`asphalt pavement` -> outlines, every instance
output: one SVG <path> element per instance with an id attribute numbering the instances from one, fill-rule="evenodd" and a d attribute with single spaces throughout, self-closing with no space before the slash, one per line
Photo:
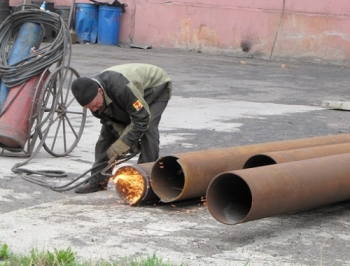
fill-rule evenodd
<path id="1" fill-rule="evenodd" d="M 26 253 L 32 248 L 50 250 L 72 248 L 82 260 L 117 260 L 129 256 L 148 256 L 155 253 L 165 261 L 169 260 L 176 265 L 301 265 L 350 265 L 350 235 L 350 201 L 335 203 L 312 210 L 284 214 L 235 225 L 227 225 L 219 222 L 211 216 L 203 201 L 197 199 L 167 204 L 157 203 L 132 207 L 127 205 L 120 199 L 111 183 L 106 191 L 83 195 L 75 194 L 72 190 L 60 193 L 24 180 L 21 175 L 12 172 L 10 168 L 26 159 L 15 157 L 0 157 L 0 243 L 7 243 L 13 252 Z M 160 150 L 162 156 L 180 153 L 319 136 L 328 136 L 350 132 L 348 111 L 328 109 L 321 106 L 323 101 L 350 101 L 350 77 L 348 68 L 337 65 L 324 65 L 287 59 L 283 61 L 266 61 L 250 58 L 244 54 L 240 57 L 158 49 L 137 49 L 126 47 L 74 44 L 72 48 L 71 66 L 82 76 L 91 77 L 111 65 L 135 62 L 155 64 L 167 71 L 173 79 L 173 94 L 160 124 L 161 141 Z M 94 146 L 99 134 L 100 122 L 88 113 L 82 138 L 70 154 L 63 157 L 53 157 L 43 149 L 24 167 L 32 169 L 59 169 L 67 172 L 69 177 L 56 179 L 42 177 L 43 181 L 55 184 L 64 184 L 89 169 L 94 161 Z M 136 164 L 135 157 L 126 164 Z"/>

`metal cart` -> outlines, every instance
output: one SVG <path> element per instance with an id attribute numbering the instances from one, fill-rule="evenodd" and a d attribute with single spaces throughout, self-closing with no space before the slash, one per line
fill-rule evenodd
<path id="1" fill-rule="evenodd" d="M 58 157 L 68 155 L 77 145 L 82 135 L 85 126 L 86 116 L 86 109 L 80 106 L 75 99 L 71 91 L 71 85 L 74 79 L 79 77 L 78 72 L 70 66 L 71 48 L 72 47 L 68 25 L 57 13 L 46 12 L 34 5 L 21 5 L 0 25 L 0 41 L 1 57 L 0 76 L 1 80 L 10 91 L 0 110 L 0 156 L 33 157 L 43 147 L 50 155 Z M 51 43 L 44 44 L 40 42 L 40 47 L 32 47 L 30 53 L 18 62 L 12 65 L 7 64 L 8 59 L 20 36 L 20 31 L 25 23 L 35 23 L 42 28 L 51 28 L 56 35 Z M 20 95 L 27 89 L 31 91 L 30 99 L 26 98 L 27 106 Z M 11 128 L 13 123 L 22 128 L 24 124 L 24 129 Z M 13 139 L 16 134 L 22 135 L 21 140 Z M 20 118 L 24 118 L 24 122 L 13 121 Z"/>

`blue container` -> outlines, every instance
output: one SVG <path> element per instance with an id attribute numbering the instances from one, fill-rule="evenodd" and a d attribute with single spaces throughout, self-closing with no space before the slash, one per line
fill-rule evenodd
<path id="1" fill-rule="evenodd" d="M 98 44 L 105 45 L 118 45 L 119 41 L 120 23 L 120 21 L 122 10 L 120 7 L 108 6 L 101 6 L 99 7 L 98 30 Z"/>
<path id="2" fill-rule="evenodd" d="M 98 21 L 98 6 L 93 4 L 89 4 L 79 3 L 76 6 L 75 29 L 75 30 L 77 34 L 77 41 L 80 43 L 96 43 L 97 39 Z"/>
<path id="3" fill-rule="evenodd" d="M 31 48 L 35 47 L 37 49 L 39 48 L 41 43 L 44 36 L 44 31 L 43 27 L 39 24 L 31 22 L 25 22 L 21 27 L 15 40 L 8 57 L 8 65 L 11 66 L 26 58 L 31 52 Z M 2 110 L 6 100 L 9 93 L 10 88 L 8 87 L 0 80 L 0 113 Z"/>

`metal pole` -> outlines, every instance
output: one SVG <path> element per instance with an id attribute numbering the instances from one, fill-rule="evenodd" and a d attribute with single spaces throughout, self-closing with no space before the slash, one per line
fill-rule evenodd
<path id="1" fill-rule="evenodd" d="M 162 202 L 170 202 L 193 198 L 199 198 L 205 196 L 209 184 L 214 177 L 223 172 L 241 169 L 248 158 L 259 153 L 300 148 L 326 145 L 350 142 L 350 134 L 341 134 L 337 135 L 327 136 L 290 140 L 234 147 L 201 151 L 197 151 L 167 156 L 158 159 L 152 168 L 151 179 L 152 188 L 156 195 L 160 198 Z"/>
<path id="2" fill-rule="evenodd" d="M 69 16 L 68 21 L 68 29 L 71 29 L 72 27 L 72 22 L 71 22 L 73 15 L 75 3 L 75 0 L 72 0 L 71 5 Z"/>
<path id="3" fill-rule="evenodd" d="M 216 220 L 225 224 L 231 225 L 246 222 L 276 215 L 306 210 L 350 199 L 350 153 L 335 155 L 299 161 L 278 164 L 222 173 L 215 177 L 210 184 L 206 196 L 206 201 L 209 211 Z"/>

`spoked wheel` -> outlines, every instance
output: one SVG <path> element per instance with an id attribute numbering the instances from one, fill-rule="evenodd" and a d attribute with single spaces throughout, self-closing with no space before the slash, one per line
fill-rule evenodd
<path id="1" fill-rule="evenodd" d="M 43 143 L 44 149 L 50 154 L 57 157 L 68 155 L 75 147 L 81 138 L 85 124 L 86 118 L 86 109 L 79 105 L 71 91 L 71 85 L 73 80 L 79 77 L 78 71 L 70 67 L 62 67 L 62 66 L 52 71 L 45 83 L 40 98 L 38 108 L 39 137 Z"/>
<path id="2" fill-rule="evenodd" d="M 30 156 L 34 150 L 38 136 L 39 136 L 40 126 L 38 123 L 39 119 L 38 117 L 39 113 L 38 114 L 38 109 L 41 103 L 41 96 L 43 93 L 43 88 L 50 74 L 50 72 L 49 68 L 46 68 L 41 75 L 35 89 L 35 93 L 33 98 L 33 102 L 30 109 L 30 114 L 31 119 L 30 120 L 30 127 L 31 131 L 28 140 L 27 145 L 28 155 Z M 37 147 L 37 152 L 40 148 L 42 147 Z"/>

